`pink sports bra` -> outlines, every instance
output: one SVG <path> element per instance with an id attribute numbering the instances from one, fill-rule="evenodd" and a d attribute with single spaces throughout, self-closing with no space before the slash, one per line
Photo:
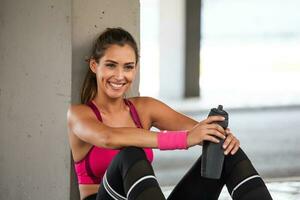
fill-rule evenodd
<path id="1" fill-rule="evenodd" d="M 99 147 L 93 145 L 86 155 L 83 159 L 79 161 L 74 163 L 75 165 L 75 170 L 77 175 L 77 179 L 79 184 L 100 184 L 103 176 L 110 163 L 114 157 L 120 150 L 103 148 Z M 129 106 L 130 110 L 131 117 L 133 118 L 134 122 L 138 128 L 143 128 L 134 105 L 127 99 L 125 97 L 124 101 L 127 106 Z M 91 100 L 87 104 L 94 112 L 98 119 L 98 120 L 102 122 L 102 119 L 99 111 L 95 104 Z M 143 148 L 149 161 L 152 162 L 153 160 L 153 152 L 151 148 Z"/>

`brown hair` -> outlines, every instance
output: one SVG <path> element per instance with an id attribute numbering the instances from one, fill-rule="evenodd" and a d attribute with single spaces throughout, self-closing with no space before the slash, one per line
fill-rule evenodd
<path id="1" fill-rule="evenodd" d="M 132 47 L 135 53 L 136 57 L 136 64 L 137 64 L 139 60 L 139 56 L 138 49 L 136 42 L 130 33 L 123 29 L 123 28 L 117 27 L 119 28 L 108 28 L 100 34 L 100 35 L 95 42 L 90 56 L 86 61 L 88 61 L 88 64 L 91 59 L 95 59 L 96 62 L 99 63 L 99 60 L 104 56 L 106 49 L 115 44 L 122 46 L 126 45 L 127 44 Z M 97 92 L 97 83 L 96 74 L 89 68 L 84 80 L 81 91 L 81 103 L 85 104 L 86 103 L 91 100 L 96 96 Z"/>

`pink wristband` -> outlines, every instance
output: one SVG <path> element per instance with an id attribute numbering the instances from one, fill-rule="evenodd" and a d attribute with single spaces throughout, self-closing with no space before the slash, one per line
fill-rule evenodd
<path id="1" fill-rule="evenodd" d="M 157 138 L 158 144 L 158 148 L 161 150 L 167 150 L 182 149 L 186 149 L 188 148 L 187 141 L 187 130 L 175 131 L 169 131 L 165 130 L 159 132 Z"/>

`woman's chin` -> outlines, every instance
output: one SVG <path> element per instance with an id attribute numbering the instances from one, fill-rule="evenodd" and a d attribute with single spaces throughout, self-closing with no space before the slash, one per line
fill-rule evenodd
<path id="1" fill-rule="evenodd" d="M 108 96 L 113 99 L 124 97 L 125 93 L 126 92 L 110 92 L 109 91 Z"/>
<path id="2" fill-rule="evenodd" d="M 128 87 L 125 86 L 124 88 L 118 90 L 111 88 L 106 88 L 107 90 L 106 89 L 106 94 L 111 98 L 113 99 L 118 98 L 124 97 L 125 94 L 128 88 Z"/>

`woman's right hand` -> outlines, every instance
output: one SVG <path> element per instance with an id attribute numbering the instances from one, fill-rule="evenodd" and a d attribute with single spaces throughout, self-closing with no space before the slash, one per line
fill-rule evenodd
<path id="1" fill-rule="evenodd" d="M 220 138 L 224 139 L 226 138 L 225 134 L 225 130 L 219 125 L 217 123 L 213 123 L 213 122 L 226 120 L 221 116 L 211 116 L 206 119 L 196 124 L 192 129 L 188 131 L 187 141 L 188 147 L 190 147 L 201 144 L 205 141 L 209 141 L 212 142 L 217 143 L 221 142 L 219 140 Z"/>

